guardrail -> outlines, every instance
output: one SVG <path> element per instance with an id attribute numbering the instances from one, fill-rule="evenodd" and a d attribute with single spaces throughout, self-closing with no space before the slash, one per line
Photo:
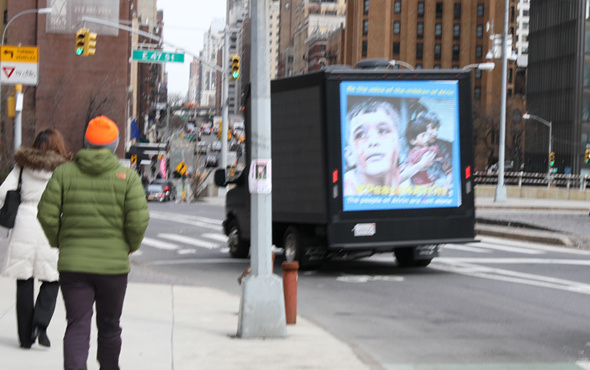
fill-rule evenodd
<path id="1" fill-rule="evenodd" d="M 504 177 L 504 181 L 505 185 L 515 185 L 519 187 L 526 186 L 545 186 L 550 187 L 573 188 L 579 187 L 580 190 L 585 190 L 590 187 L 590 176 L 586 175 L 558 174 L 551 174 L 549 178 L 547 173 L 512 172 L 505 172 Z M 474 180 L 475 184 L 490 185 L 495 185 L 498 181 L 498 171 L 478 171 L 474 173 Z"/>

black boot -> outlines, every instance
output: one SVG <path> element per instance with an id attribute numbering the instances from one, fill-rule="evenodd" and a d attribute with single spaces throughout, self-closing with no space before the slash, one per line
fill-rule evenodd
<path id="1" fill-rule="evenodd" d="M 38 342 L 41 346 L 50 347 L 51 345 L 51 344 L 46 332 L 46 329 L 41 329 L 40 327 L 39 332 Z"/>

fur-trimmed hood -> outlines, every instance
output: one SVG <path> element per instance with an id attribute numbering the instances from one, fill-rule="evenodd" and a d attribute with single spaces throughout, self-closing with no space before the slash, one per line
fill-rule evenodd
<path id="1" fill-rule="evenodd" d="M 15 161 L 18 166 L 22 168 L 27 168 L 33 170 L 42 170 L 51 172 L 60 165 L 68 161 L 68 160 L 56 152 L 50 151 L 43 151 L 33 148 L 23 148 L 25 147 L 19 149 L 15 155 Z"/>

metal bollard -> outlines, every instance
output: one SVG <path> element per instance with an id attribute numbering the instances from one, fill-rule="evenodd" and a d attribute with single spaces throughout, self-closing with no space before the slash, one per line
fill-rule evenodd
<path id="1" fill-rule="evenodd" d="M 296 324 L 297 308 L 297 284 L 299 263 L 296 261 L 291 262 L 282 262 L 283 276 L 283 282 L 285 306 L 286 320 L 286 324 Z"/>

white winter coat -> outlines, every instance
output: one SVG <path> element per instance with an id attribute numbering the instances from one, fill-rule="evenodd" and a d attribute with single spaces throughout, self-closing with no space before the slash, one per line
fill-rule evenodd
<path id="1" fill-rule="evenodd" d="M 30 148 L 21 148 L 15 156 L 17 164 L 0 187 L 0 203 L 4 203 L 6 192 L 17 188 L 20 170 L 20 166 L 24 166 L 22 177 L 21 202 L 17 214 L 14 227 L 11 232 L 1 275 L 16 279 L 28 279 L 32 277 L 44 281 L 58 281 L 57 265 L 58 255 L 58 249 L 51 248 L 37 219 L 37 206 L 54 169 L 66 160 L 58 154 L 53 152 L 46 152 Z M 0 227 L 0 232 L 4 232 L 4 228 Z"/>

